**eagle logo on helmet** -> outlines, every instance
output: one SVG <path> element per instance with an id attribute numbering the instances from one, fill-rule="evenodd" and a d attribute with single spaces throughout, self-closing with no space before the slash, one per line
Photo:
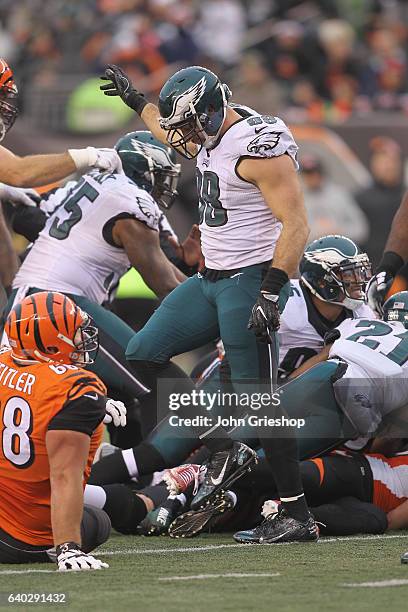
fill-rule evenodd
<path id="1" fill-rule="evenodd" d="M 329 270 L 333 266 L 339 265 L 343 261 L 346 259 L 344 254 L 339 251 L 335 249 L 331 248 L 332 249 L 322 249 L 317 251 L 307 252 L 307 250 L 304 254 L 304 258 L 311 262 L 320 264 L 323 268 Z"/>
<path id="2" fill-rule="evenodd" d="M 158 166 L 162 168 L 170 167 L 174 165 L 171 160 L 169 154 L 166 150 L 155 145 L 150 143 L 145 143 L 132 138 L 131 140 L 131 144 L 136 153 L 137 153 L 148 159 L 153 157 L 154 163 Z"/>
<path id="3" fill-rule="evenodd" d="M 273 150 L 279 143 L 282 132 L 267 131 L 269 132 L 262 132 L 249 143 L 247 147 L 248 152 L 258 155 L 266 155 L 268 151 Z"/>
<path id="4" fill-rule="evenodd" d="M 310 252 L 305 251 L 304 258 L 308 261 L 319 264 L 324 269 L 328 271 L 346 261 L 351 261 L 357 264 L 359 263 L 363 264 L 367 264 L 367 255 L 364 253 L 357 253 L 352 256 L 347 256 L 334 248 L 330 248 L 328 249 L 322 249 Z"/>
<path id="5" fill-rule="evenodd" d="M 176 97 L 173 103 L 172 114 L 164 120 L 169 123 L 173 120 L 175 123 L 183 120 L 191 116 L 195 113 L 195 106 L 205 93 L 206 85 L 206 79 L 204 75 L 199 81 L 187 90 Z"/>

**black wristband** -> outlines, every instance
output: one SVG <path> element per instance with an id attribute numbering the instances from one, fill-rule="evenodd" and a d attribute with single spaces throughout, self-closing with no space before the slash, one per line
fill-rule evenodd
<path id="1" fill-rule="evenodd" d="M 340 331 L 336 328 L 335 328 L 328 331 L 324 334 L 324 344 L 325 346 L 333 344 L 333 343 L 341 337 L 341 335 Z"/>
<path id="2" fill-rule="evenodd" d="M 57 557 L 62 553 L 66 552 L 69 550 L 80 550 L 80 546 L 75 542 L 71 541 L 70 542 L 66 542 L 58 545 L 56 547 L 56 551 Z"/>
<path id="3" fill-rule="evenodd" d="M 399 269 L 404 265 L 404 261 L 401 256 L 394 252 L 389 251 L 384 253 L 380 263 L 376 271 L 376 273 L 383 271 L 389 272 L 393 276 L 395 276 Z"/>
<path id="4" fill-rule="evenodd" d="M 280 291 L 285 284 L 289 282 L 289 278 L 286 272 L 278 268 L 271 267 L 268 271 L 262 283 L 261 288 L 261 292 L 269 293 L 275 295 L 279 295 Z"/>
<path id="5" fill-rule="evenodd" d="M 143 94 L 133 89 L 126 98 L 126 104 L 136 112 L 140 116 L 144 108 L 148 103 Z"/>

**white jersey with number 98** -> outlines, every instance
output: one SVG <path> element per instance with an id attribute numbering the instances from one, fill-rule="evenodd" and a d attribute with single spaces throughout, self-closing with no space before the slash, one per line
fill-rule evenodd
<path id="1" fill-rule="evenodd" d="M 263 159 L 288 154 L 297 169 L 296 155 L 298 148 L 289 129 L 282 120 L 276 117 L 260 115 L 244 107 L 236 106 L 236 110 L 245 109 L 246 116 L 235 123 L 225 132 L 216 146 L 212 150 L 202 149 L 197 158 L 197 177 L 199 201 L 201 241 L 205 264 L 209 268 L 219 270 L 229 270 L 261 263 L 272 259 L 275 246 L 281 232 L 282 226 L 266 203 L 258 187 L 242 179 L 239 175 L 237 168 L 239 161 L 246 158 Z"/>

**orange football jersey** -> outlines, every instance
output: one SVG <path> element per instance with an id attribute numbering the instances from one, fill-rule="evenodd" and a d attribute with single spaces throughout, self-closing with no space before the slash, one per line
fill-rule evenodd
<path id="1" fill-rule="evenodd" d="M 36 363 L 25 366 L 17 365 L 11 356 L 11 349 L 1 348 L 0 353 L 0 527 L 14 538 L 33 545 L 53 545 L 50 506 L 50 493 L 49 466 L 45 439 L 50 421 L 68 402 L 79 398 L 85 394 L 106 396 L 106 387 L 95 374 L 77 366 L 45 363 Z M 103 428 L 100 423 L 92 435 L 87 468 L 84 475 L 84 484 L 88 478 L 94 454 L 102 438 Z"/>
<path id="2" fill-rule="evenodd" d="M 392 457 L 386 457 L 380 454 L 367 454 L 365 455 L 370 465 L 373 475 L 373 503 L 384 510 L 385 512 L 389 512 L 397 507 L 407 500 L 408 496 L 408 452 L 400 453 Z"/>

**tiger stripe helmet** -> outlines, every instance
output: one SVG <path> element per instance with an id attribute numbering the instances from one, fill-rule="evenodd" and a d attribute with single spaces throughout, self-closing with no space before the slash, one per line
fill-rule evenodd
<path id="1" fill-rule="evenodd" d="M 13 357 L 18 361 L 35 361 L 54 362 L 84 366 L 93 362 L 98 348 L 98 330 L 92 323 L 92 318 L 69 298 L 61 293 L 48 291 L 43 291 L 28 296 L 14 306 L 10 312 L 6 321 L 5 330 L 12 352 Z"/>
<path id="2" fill-rule="evenodd" d="M 0 143 L 7 132 L 13 125 L 18 115 L 18 109 L 16 105 L 16 101 L 18 93 L 17 85 L 15 84 L 12 70 L 4 59 L 0 58 Z"/>

